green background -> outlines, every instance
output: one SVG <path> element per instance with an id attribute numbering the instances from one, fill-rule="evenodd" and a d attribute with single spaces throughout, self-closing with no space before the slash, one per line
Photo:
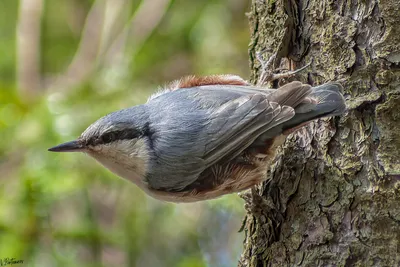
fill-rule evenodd
<path id="1" fill-rule="evenodd" d="M 109 112 L 144 102 L 147 96 L 167 82 L 189 74 L 208 74 L 231 73 L 248 78 L 247 46 L 250 38 L 246 15 L 249 3 L 243 0 L 147 0 L 143 1 L 115 0 L 2 0 L 0 4 L 0 251 L 0 259 L 12 258 L 25 260 L 23 266 L 235 266 L 241 252 L 243 235 L 238 233 L 244 213 L 242 200 L 236 194 L 206 202 L 191 204 L 174 204 L 161 202 L 148 197 L 134 185 L 115 176 L 86 155 L 69 153 L 61 154 L 47 152 L 48 147 L 76 138 L 88 125 Z"/>

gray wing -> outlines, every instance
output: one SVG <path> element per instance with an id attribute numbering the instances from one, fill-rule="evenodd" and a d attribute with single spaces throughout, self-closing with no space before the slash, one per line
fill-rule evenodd
<path id="1" fill-rule="evenodd" d="M 294 110 L 286 106 L 283 107 L 274 102 L 269 102 L 262 94 L 254 94 L 249 97 L 245 96 L 229 102 L 225 104 L 211 114 L 209 131 L 211 137 L 206 144 L 206 153 L 204 157 L 206 167 L 213 165 L 221 159 L 225 157 L 233 158 L 239 154 L 252 143 L 263 132 L 268 130 L 276 125 L 288 120 L 294 116 Z M 248 105 L 236 106 L 234 102 L 240 102 L 244 100 L 249 102 Z"/>
<path id="2" fill-rule="evenodd" d="M 201 172 L 224 158 L 231 158 L 239 154 L 245 149 L 262 133 L 278 124 L 288 120 L 294 116 L 294 109 L 286 106 L 282 107 L 278 103 L 268 101 L 266 95 L 257 92 L 245 93 L 239 93 L 227 89 L 219 90 L 214 87 L 206 88 L 197 87 L 178 90 L 156 97 L 146 104 L 151 112 L 151 119 L 155 132 L 152 145 L 154 153 L 147 177 L 147 181 L 152 188 L 173 191 L 179 191 L 195 181 Z"/>
<path id="3" fill-rule="evenodd" d="M 265 96 L 271 102 L 275 102 L 282 106 L 289 106 L 293 108 L 297 106 L 303 101 L 305 97 L 311 93 L 311 86 L 297 81 L 295 81 L 281 87 L 277 89 L 269 89 L 256 86 L 247 86 L 227 85 L 207 86 L 203 86 L 199 87 L 204 91 L 211 90 L 215 90 L 223 92 L 226 94 L 248 95 L 251 94 L 261 94 Z"/>

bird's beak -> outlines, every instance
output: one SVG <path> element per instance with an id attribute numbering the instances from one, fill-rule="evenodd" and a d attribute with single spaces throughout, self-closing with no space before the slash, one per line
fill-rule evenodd
<path id="1" fill-rule="evenodd" d="M 67 142 L 48 149 L 48 151 L 55 152 L 81 152 L 85 150 L 85 146 L 83 144 L 80 140 L 76 140 L 68 142 Z"/>

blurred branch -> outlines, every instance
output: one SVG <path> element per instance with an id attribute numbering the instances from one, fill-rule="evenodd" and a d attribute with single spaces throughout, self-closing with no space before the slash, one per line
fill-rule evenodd
<path id="1" fill-rule="evenodd" d="M 131 15 L 126 12 L 126 9 L 129 9 L 131 4 L 129 0 L 108 0 L 106 3 L 106 12 L 104 20 L 103 31 L 102 38 L 99 50 L 99 55 L 103 55 L 110 45 L 110 43 L 114 41 L 116 36 L 118 35 L 122 28 L 126 23 L 127 18 Z"/>
<path id="2" fill-rule="evenodd" d="M 90 261 L 98 263 L 101 262 L 102 244 L 101 232 L 96 218 L 94 209 L 92 201 L 91 201 L 88 189 L 84 189 L 83 191 L 85 203 L 87 221 L 90 226 L 91 232 L 93 233 L 91 241 L 88 245 L 88 252 L 90 252 Z"/>
<path id="3" fill-rule="evenodd" d="M 9 151 L 8 151 L 3 155 L 0 158 L 0 173 L 2 174 L 0 177 L 0 187 L 3 187 L 5 182 L 9 177 L 13 177 L 18 169 L 18 168 L 22 163 L 24 158 L 23 155 L 27 152 L 20 147 L 15 150 Z"/>
<path id="4" fill-rule="evenodd" d="M 150 0 L 142 1 L 138 9 L 116 36 L 114 35 L 110 25 L 116 20 L 120 19 L 120 15 L 124 8 L 125 0 L 120 0 L 116 5 L 112 6 L 113 10 L 107 13 L 106 10 L 109 9 L 111 4 L 115 4 L 114 0 L 96 0 L 87 16 L 79 47 L 70 65 L 65 73 L 58 76 L 53 83 L 52 80 L 47 88 L 61 90 L 69 88 L 78 85 L 86 79 L 101 60 L 106 65 L 119 65 L 124 57 L 127 45 L 137 50 L 148 38 L 160 22 L 166 13 L 171 0 Z M 131 50 L 128 52 L 132 53 L 135 51 Z M 130 54 L 129 58 L 133 58 Z"/>
<path id="5" fill-rule="evenodd" d="M 55 81 L 51 81 L 47 88 L 61 90 L 75 86 L 82 82 L 93 70 L 97 62 L 99 47 L 101 40 L 102 30 L 102 26 L 104 22 L 105 4 L 105 0 L 98 0 L 93 3 L 93 5 L 86 18 L 85 25 L 82 32 L 79 46 L 76 53 L 67 70 L 64 74 L 62 74 L 55 78 Z"/>
<path id="6" fill-rule="evenodd" d="M 29 100 L 38 95 L 41 88 L 40 61 L 40 43 L 41 23 L 41 19 L 43 8 L 43 0 L 20 0 L 18 22 L 16 35 L 17 41 L 17 82 L 21 97 L 24 100 Z"/>
<path id="7" fill-rule="evenodd" d="M 166 13 L 171 0 L 148 0 L 146 1 L 142 1 L 141 5 L 125 26 L 106 52 L 104 57 L 106 61 L 106 64 L 118 64 L 124 55 L 127 45 L 128 45 L 136 50 L 144 43 L 159 24 Z"/>

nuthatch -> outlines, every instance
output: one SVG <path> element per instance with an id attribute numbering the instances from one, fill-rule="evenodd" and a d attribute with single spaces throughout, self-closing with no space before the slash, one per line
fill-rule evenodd
<path id="1" fill-rule="evenodd" d="M 260 86 L 252 86 L 238 76 L 228 75 L 218 75 L 203 77 L 189 77 L 176 81 L 148 99 L 147 103 L 111 113 L 101 118 L 88 127 L 77 140 L 65 143 L 48 149 L 55 152 L 85 152 L 116 174 L 134 183 L 148 194 L 158 199 L 175 202 L 191 202 L 215 198 L 223 195 L 244 190 L 266 179 L 267 169 L 273 159 L 276 148 L 283 143 L 287 135 L 307 123 L 318 118 L 339 115 L 345 111 L 345 101 L 341 93 L 342 85 L 335 83 L 328 83 L 315 87 L 297 82 L 292 82 L 277 89 L 266 89 Z"/>

